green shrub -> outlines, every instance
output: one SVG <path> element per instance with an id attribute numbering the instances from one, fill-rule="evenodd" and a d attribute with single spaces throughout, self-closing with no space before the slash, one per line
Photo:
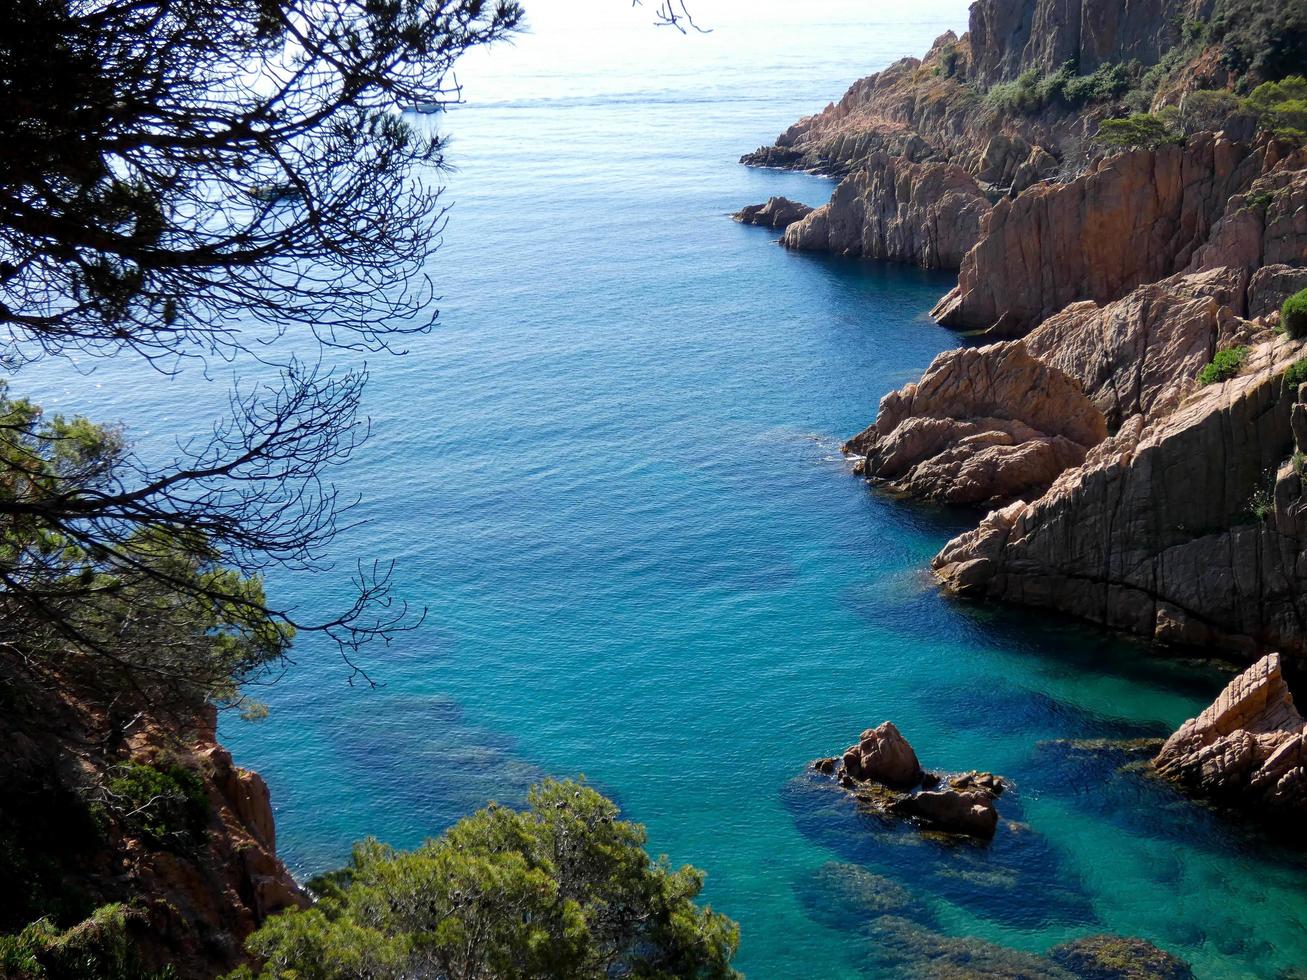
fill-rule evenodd
<path id="1" fill-rule="evenodd" d="M 1127 117 L 1102 121 L 1094 138 L 1098 144 L 1110 150 L 1121 150 L 1141 148 L 1153 149 L 1167 144 L 1184 142 L 1184 136 L 1176 127 L 1176 112 L 1172 106 L 1172 112 L 1146 113 L 1137 113 Z"/>
<path id="2" fill-rule="evenodd" d="M 1258 483 L 1254 488 L 1249 498 L 1247 514 L 1255 521 L 1265 521 L 1270 519 L 1274 516 L 1275 508 L 1275 488 L 1277 480 L 1276 467 L 1271 467 L 1263 472 Z"/>
<path id="3" fill-rule="evenodd" d="M 985 96 L 986 102 L 997 111 L 1003 114 L 1029 114 L 1039 111 L 1045 104 L 1041 88 L 1041 74 L 1037 69 L 1031 68 L 1021 74 L 1016 80 L 992 86 Z"/>
<path id="4" fill-rule="evenodd" d="M 1217 0 L 1207 33 L 1207 42 L 1218 47 L 1222 64 L 1236 75 L 1268 80 L 1278 80 L 1301 70 L 1307 62 L 1307 5 L 1289 0 L 1266 0 L 1252 5 L 1243 0 Z"/>
<path id="5" fill-rule="evenodd" d="M 161 973 L 149 973 L 140 969 L 132 950 L 128 929 L 128 920 L 133 914 L 125 905 L 113 904 L 97 908 L 90 917 L 62 932 L 48 919 L 41 919 L 30 924 L 17 934 L 0 936 L 0 976 L 22 980 L 165 980 L 175 976 L 170 967 Z"/>
<path id="6" fill-rule="evenodd" d="M 1300 75 L 1294 75 L 1277 82 L 1269 82 L 1256 87 L 1246 101 L 1247 107 L 1258 116 L 1261 127 L 1282 138 L 1300 142 L 1307 140 L 1307 79 Z"/>
<path id="7" fill-rule="evenodd" d="M 1248 347 L 1238 346 L 1217 352 L 1212 361 L 1204 367 L 1198 376 L 1199 383 L 1204 386 L 1225 381 L 1237 375 L 1249 352 Z"/>
<path id="8" fill-rule="evenodd" d="M 1294 362 L 1285 373 L 1283 380 L 1286 389 L 1292 392 L 1296 391 L 1297 387 L 1307 381 L 1307 357 Z"/>
<path id="9" fill-rule="evenodd" d="M 1185 133 L 1204 131 L 1218 131 L 1226 129 L 1234 119 L 1249 112 L 1244 99 L 1232 92 L 1221 90 L 1197 90 L 1186 95 L 1180 105 L 1180 120 Z"/>
<path id="10" fill-rule="evenodd" d="M 103 789 L 104 805 L 131 826 L 158 841 L 173 841 L 186 838 L 194 840 L 203 834 L 209 818 L 209 803 L 202 781 L 195 773 L 175 763 L 167 763 L 150 765 L 130 762 L 117 767 Z"/>
<path id="11" fill-rule="evenodd" d="M 951 78 L 956 74 L 961 60 L 961 55 L 955 43 L 948 43 L 941 48 L 935 70 L 935 74 L 945 78 Z"/>
<path id="12" fill-rule="evenodd" d="M 1287 298 L 1281 308 L 1281 325 L 1286 333 L 1294 339 L 1301 339 L 1307 336 L 1307 288 Z"/>
<path id="13" fill-rule="evenodd" d="M 1124 95 L 1132 86 L 1135 73 L 1130 65 L 1106 63 L 1088 75 L 1078 75 L 1074 62 L 1067 62 L 1053 74 L 1044 77 L 1037 69 L 1027 69 L 1015 81 L 994 85 L 985 96 L 988 104 L 1002 114 L 1012 115 L 1036 113 L 1050 105 L 1056 104 L 1072 108 L 1091 103 L 1109 101 Z"/>
<path id="14" fill-rule="evenodd" d="M 1304 470 L 1307 469 L 1307 455 L 1299 450 L 1295 450 L 1291 457 L 1291 464 L 1294 471 L 1301 478 L 1304 474 Z"/>

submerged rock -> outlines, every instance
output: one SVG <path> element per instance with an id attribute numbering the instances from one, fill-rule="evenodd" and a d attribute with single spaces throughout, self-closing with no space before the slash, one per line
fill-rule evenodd
<path id="1" fill-rule="evenodd" d="M 765 204 L 746 206 L 732 216 L 741 223 L 783 230 L 793 223 L 808 216 L 814 210 L 809 206 L 781 196 L 772 196 Z"/>
<path id="2" fill-rule="evenodd" d="M 1200 716 L 1186 721 L 1165 743 L 1152 762 L 1158 773 L 1197 795 L 1250 808 L 1263 817 L 1276 821 L 1307 818 L 1307 722 L 1299 713 L 1283 677 L 1279 654 L 1269 654 L 1232 681 Z"/>
<path id="3" fill-rule="evenodd" d="M 1186 962 L 1142 939 L 1105 934 L 1084 937 L 1055 947 L 1049 952 L 1049 959 L 1082 980 L 1192 980 L 1194 973 Z"/>

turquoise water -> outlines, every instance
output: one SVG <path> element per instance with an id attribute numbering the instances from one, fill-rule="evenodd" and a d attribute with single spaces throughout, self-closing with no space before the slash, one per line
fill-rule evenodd
<path id="1" fill-rule="evenodd" d="M 440 328 L 400 358 L 373 358 L 367 405 L 376 435 L 339 477 L 370 523 L 338 541 L 339 573 L 275 577 L 271 587 L 311 610 L 329 601 L 354 554 L 397 559 L 397 590 L 429 611 L 426 627 L 367 657 L 381 690 L 352 689 L 334 652 L 306 641 L 284 681 L 259 693 L 273 711 L 264 723 L 223 722 L 223 735 L 241 763 L 261 770 L 274 792 L 281 855 L 301 875 L 340 865 L 352 841 L 368 833 L 406 847 L 493 798 L 512 803 L 541 774 L 585 775 L 649 828 L 651 849 L 708 871 L 707 899 L 742 924 L 741 968 L 754 978 L 879 976 L 851 909 L 841 908 L 813 876 L 828 861 L 856 862 L 911 887 L 940 930 L 1034 951 L 1091 931 L 1141 935 L 1190 959 L 1203 977 L 1267 976 L 1307 960 L 1303 863 L 1140 778 L 1119 775 L 1114 754 L 1074 752 L 1055 740 L 1159 736 L 1202 707 L 1224 682 L 1219 672 L 1153 658 L 1144 649 L 1072 624 L 944 600 L 923 572 L 932 553 L 975 517 L 896 502 L 852 478 L 836 446 L 872 419 L 879 395 L 915 377 L 954 338 L 925 316 L 951 279 L 914 270 L 782 252 L 767 232 L 733 224 L 727 212 L 777 193 L 820 204 L 831 185 L 818 177 L 743 169 L 733 161 L 870 70 L 963 22 L 960 3 L 927 5 L 908 23 L 850 14 L 844 23 L 809 22 L 780 49 L 754 44 L 766 24 L 720 21 L 721 46 L 660 34 L 648 45 L 559 62 L 528 39 L 442 125 L 453 131 L 450 226 L 432 271 L 444 295 Z M 992 847 L 950 850 L 866 821 L 803 772 L 809 759 L 841 750 L 865 727 L 893 718 L 930 768 L 992 768 L 1017 782 L 999 808 L 1028 829 L 1002 832 Z M 127 420 L 148 450 L 204 426 L 221 405 L 225 368 L 166 381 L 119 362 L 84 378 L 53 367 L 26 373 L 14 385 L 51 405 Z"/>

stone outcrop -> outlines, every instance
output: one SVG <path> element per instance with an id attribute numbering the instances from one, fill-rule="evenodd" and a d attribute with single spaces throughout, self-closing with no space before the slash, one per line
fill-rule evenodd
<path id="1" fill-rule="evenodd" d="M 1284 374 L 1304 353 L 1299 343 L 1282 338 L 1254 347 L 1241 376 L 1200 389 L 1170 414 L 1150 424 L 1137 415 L 1089 453 L 1083 465 L 1062 474 L 1042 498 L 991 512 L 977 529 L 952 540 L 932 563 L 948 590 L 1059 610 L 1164 641 L 1218 645 L 1241 652 L 1266 647 L 1306 654 L 1307 574 L 1307 511 L 1302 481 L 1289 452 L 1307 447 L 1307 403 L 1284 383 Z"/>
<path id="2" fill-rule="evenodd" d="M 1077 380 L 1114 431 L 1130 416 L 1141 415 L 1150 421 L 1176 409 L 1182 398 L 1196 388 L 1195 378 L 1218 350 L 1249 342 L 1259 330 L 1237 315 L 1243 311 L 1247 274 L 1242 268 L 1220 268 L 1201 273 L 1183 274 L 1139 287 L 1120 300 L 1101 307 L 1092 301 L 1074 303 L 1045 321 L 1023 340 L 1031 356 Z"/>
<path id="3" fill-rule="evenodd" d="M 923 771 L 911 746 L 891 722 L 863 731 L 858 743 L 846 750 L 843 756 L 816 760 L 811 766 L 816 772 L 832 776 L 867 808 L 879 813 L 910 819 L 928 829 L 944 833 L 986 839 L 993 838 L 998 825 L 998 814 L 994 803 L 1006 788 L 1003 779 L 991 773 L 970 772 L 946 777 Z"/>
<path id="4" fill-rule="evenodd" d="M 1145 65 L 1155 64 L 1179 39 L 1181 21 L 1196 19 L 1210 11 L 1211 4 L 1202 0 L 998 0 L 980 0 L 971 7 L 969 34 L 971 50 L 970 79 L 984 86 L 1011 79 L 1030 67 L 1049 74 L 1070 61 L 1087 74 L 1105 63 L 1137 61 Z"/>
<path id="5" fill-rule="evenodd" d="M 1186 269 L 1222 215 L 1231 196 L 1247 188 L 1261 172 L 1266 153 L 1209 133 L 1195 135 L 1185 146 L 1169 145 L 1151 150 L 1135 150 L 1098 162 L 1087 174 L 1066 183 L 1034 186 L 1014 198 L 999 201 L 984 220 L 980 241 L 962 262 L 958 286 L 938 304 L 932 314 L 942 323 L 960 329 L 983 329 L 1004 337 L 1021 336 L 1044 319 L 1077 300 L 1112 302 L 1140 284 L 1152 282 Z"/>
<path id="6" fill-rule="evenodd" d="M 1269 171 L 1252 182 L 1246 191 L 1232 197 L 1208 239 L 1191 260 L 1190 269 L 1209 268 L 1218 265 L 1235 265 L 1253 269 L 1265 266 L 1303 266 L 1307 261 L 1307 152 L 1291 152 L 1273 141 L 1265 147 L 1263 164 Z M 1281 153 L 1287 153 L 1284 159 L 1276 160 Z"/>
<path id="7" fill-rule="evenodd" d="M 914 751 L 892 722 L 886 721 L 876 728 L 863 731 L 858 744 L 847 749 L 843 757 L 844 771 L 854 780 L 874 780 L 892 787 L 911 786 L 921 781 L 922 771 Z"/>
<path id="8" fill-rule="evenodd" d="M 208 977 L 226 973 L 244 961 L 243 940 L 269 916 L 286 908 L 307 906 L 309 900 L 277 857 L 274 822 L 268 790 L 259 774 L 238 767 L 216 739 L 213 707 L 156 710 L 146 703 L 124 710 L 130 696 L 104 700 L 100 689 L 69 668 L 52 683 L 49 674 L 35 679 L 11 664 L 0 664 L 0 683 L 9 695 L 0 721 L 0 828 L 7 844 L 22 855 L 22 869 L 35 873 L 18 883 L 21 902 L 6 903 L 5 915 L 31 920 L 46 912 L 49 894 L 61 895 L 58 918 L 73 921 L 108 903 L 124 903 L 132 953 L 144 971 L 172 968 L 178 977 Z M 131 766 L 154 766 L 157 772 L 185 771 L 203 791 L 200 813 L 187 810 L 191 824 L 160 837 L 111 794 L 113 781 Z M 6 917 L 6 932 L 26 925 Z"/>
<path id="9" fill-rule="evenodd" d="M 974 178 L 955 164 L 916 163 L 881 152 L 872 153 L 857 171 L 842 180 L 829 202 L 788 227 L 782 241 L 787 247 L 804 250 L 818 250 L 912 264 L 927 268 L 956 268 L 978 239 L 982 216 L 992 207 Z"/>
<path id="10" fill-rule="evenodd" d="M 772 196 L 765 204 L 747 206 L 733 215 L 734 219 L 742 223 L 783 230 L 793 223 L 808 216 L 814 210 L 809 206 L 784 197 Z"/>
<path id="11" fill-rule="evenodd" d="M 1021 342 L 1006 342 L 985 347 L 950 350 L 937 357 L 920 381 L 883 397 L 875 424 L 845 444 L 845 452 L 861 458 L 860 468 L 866 477 L 889 484 L 892 489 L 929 499 L 962 504 L 994 503 L 1042 493 L 1062 471 L 1083 461 L 1088 450 L 1102 441 L 1108 432 L 1103 414 L 1083 393 L 1079 384 L 1059 369 L 1032 357 Z"/>
<path id="12" fill-rule="evenodd" d="M 1296 267 L 1280 264 L 1261 267 L 1252 275 L 1247 293 L 1248 316 L 1253 317 L 1265 317 L 1278 311 L 1288 297 L 1307 287 L 1307 266 Z"/>
<path id="13" fill-rule="evenodd" d="M 1195 795 L 1249 808 L 1272 821 L 1300 823 L 1307 814 L 1307 723 L 1299 713 L 1282 675 L 1279 655 L 1272 652 L 1233 680 L 1204 712 L 1184 723 L 1167 741 L 1152 762 L 1157 772 Z"/>

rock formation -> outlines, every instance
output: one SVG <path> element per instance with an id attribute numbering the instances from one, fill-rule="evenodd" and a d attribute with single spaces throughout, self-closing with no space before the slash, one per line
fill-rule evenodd
<path id="1" fill-rule="evenodd" d="M 781 242 L 791 249 L 829 251 L 838 254 L 890 260 L 930 268 L 956 268 L 978 239 L 981 219 L 991 206 L 975 179 L 961 168 L 950 164 L 916 163 L 878 151 L 868 156 L 858 170 L 840 182 L 830 202 L 788 227 Z"/>
<path id="2" fill-rule="evenodd" d="M 256 773 L 234 766 L 230 754 L 216 742 L 214 709 L 153 711 L 148 705 L 119 716 L 126 698 L 107 705 L 69 673 L 54 683 L 35 682 L 20 668 L 0 665 L 0 684 L 10 694 L 0 724 L 0 795 L 6 802 L 0 825 L 7 851 L 0 855 L 0 868 L 12 875 L 15 854 L 20 861 L 4 913 L 20 916 L 19 927 L 56 907 L 61 926 L 107 903 L 125 903 L 131 946 L 143 969 L 160 970 L 169 965 L 181 977 L 208 977 L 224 973 L 244 961 L 243 940 L 272 913 L 309 902 L 277 857 L 273 815 L 266 785 Z M 185 772 L 198 792 L 185 803 L 187 823 L 159 836 L 158 822 L 144 823 L 132 814 L 150 801 L 125 802 L 112 796 L 115 777 L 135 772 Z"/>
<path id="3" fill-rule="evenodd" d="M 773 196 L 764 204 L 747 206 L 733 215 L 734 219 L 742 223 L 783 230 L 793 223 L 810 215 L 814 209 L 807 205 L 782 197 Z"/>
<path id="4" fill-rule="evenodd" d="M 916 754 L 908 742 L 891 722 L 887 721 L 876 728 L 863 731 L 858 744 L 847 749 L 843 757 L 844 770 L 853 780 L 873 780 L 892 787 L 914 786 L 921 781 L 922 773 Z"/>
<path id="5" fill-rule="evenodd" d="M 1284 376 L 1304 352 L 1297 342 L 1281 338 L 1255 346 L 1240 377 L 1199 389 L 1170 414 L 1151 424 L 1138 414 L 1088 454 L 1083 465 L 1062 474 L 1042 498 L 991 512 L 976 530 L 953 539 L 932 563 L 947 588 L 959 594 L 983 595 L 1057 609 L 1162 640 L 1250 651 L 1260 645 L 1307 653 L 1307 636 L 1301 625 L 1307 612 L 1307 564 L 1300 557 L 1307 545 L 1302 479 L 1289 451 L 1307 449 L 1307 404 Z"/>
<path id="6" fill-rule="evenodd" d="M 1136 288 L 1121 300 L 1102 306 L 1090 301 L 1071 304 L 1042 323 L 1024 339 L 1025 348 L 1035 358 L 1077 380 L 1113 431 L 1134 414 L 1150 420 L 1170 413 L 1195 386 L 1195 378 L 1218 350 L 1254 340 L 1257 328 L 1241 318 L 1248 274 L 1241 268 L 1220 268 L 1201 273 L 1183 274 Z"/>
<path id="7" fill-rule="evenodd" d="M 1280 656 L 1273 653 L 1264 657 L 1230 683 L 1207 710 L 1187 721 L 1168 739 L 1152 762 L 1158 773 L 1196 795 L 1250 808 L 1262 816 L 1279 822 L 1300 821 L 1307 815 L 1307 721 L 1299 714 L 1281 672 Z"/>
<path id="8" fill-rule="evenodd" d="M 1067 183 L 1039 185 L 996 205 L 983 224 L 981 240 L 962 262 L 958 285 L 932 312 L 941 323 L 961 329 L 984 329 L 996 336 L 1020 337 L 1045 318 L 1077 300 L 1112 302 L 1139 285 L 1185 270 L 1222 215 L 1231 196 L 1246 189 L 1262 171 L 1266 153 L 1209 133 L 1195 135 L 1186 146 L 1167 145 L 1153 150 L 1135 150 L 1097 162 L 1087 174 Z"/>
<path id="9" fill-rule="evenodd" d="M 920 381 L 883 397 L 875 424 L 845 444 L 845 452 L 862 457 L 861 470 L 869 478 L 888 483 L 893 489 L 929 499 L 958 504 L 998 503 L 1042 493 L 1063 470 L 1081 463 L 1088 451 L 1108 434 L 1103 414 L 1083 393 L 1078 382 L 1030 355 L 1020 341 L 975 348 L 962 348 L 940 354 Z"/>
<path id="10" fill-rule="evenodd" d="M 1005 788 L 1003 780 L 993 774 L 973 772 L 945 777 L 923 771 L 911 746 L 891 722 L 886 721 L 876 728 L 864 731 L 857 744 L 847 749 L 841 758 L 832 757 L 814 761 L 813 770 L 834 776 L 839 784 L 850 790 L 864 806 L 877 812 L 912 819 L 929 829 L 944 833 L 988 839 L 993 837 L 998 825 L 998 813 L 993 803 Z"/>

